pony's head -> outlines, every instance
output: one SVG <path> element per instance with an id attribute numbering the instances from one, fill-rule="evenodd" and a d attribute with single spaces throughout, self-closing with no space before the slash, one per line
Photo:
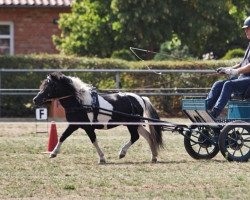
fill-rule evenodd
<path id="1" fill-rule="evenodd" d="M 40 87 L 40 91 L 38 93 L 34 98 L 33 101 L 35 105 L 41 105 L 48 101 L 52 99 L 58 98 L 62 98 L 67 96 L 74 95 L 75 93 L 75 88 L 72 83 L 72 79 L 71 79 L 60 72 L 54 72 L 50 74 L 49 74 L 46 79 L 42 81 L 42 83 Z"/>

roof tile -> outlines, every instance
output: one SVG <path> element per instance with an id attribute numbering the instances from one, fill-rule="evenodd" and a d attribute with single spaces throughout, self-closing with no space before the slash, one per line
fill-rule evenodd
<path id="1" fill-rule="evenodd" d="M 0 5 L 1 7 L 6 6 L 10 7 L 13 6 L 34 6 L 57 7 L 66 6 L 70 6 L 73 1 L 74 0 L 0 0 Z"/>

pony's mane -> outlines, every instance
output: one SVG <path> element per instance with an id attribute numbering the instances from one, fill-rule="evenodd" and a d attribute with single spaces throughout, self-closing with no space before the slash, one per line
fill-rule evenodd
<path id="1" fill-rule="evenodd" d="M 43 90 L 45 87 L 47 83 L 47 79 L 44 79 L 41 83 L 40 87 L 38 88 L 41 90 Z"/>
<path id="2" fill-rule="evenodd" d="M 69 76 L 70 79 L 72 80 L 74 88 L 79 92 L 80 91 L 89 91 L 93 88 L 92 85 L 88 84 L 87 84 L 83 82 L 77 77 L 73 77 Z"/>
<path id="3" fill-rule="evenodd" d="M 73 77 L 69 76 L 69 77 L 72 81 L 73 87 L 75 88 L 76 94 L 80 100 L 81 100 L 83 104 L 90 105 L 91 105 L 92 99 L 91 95 L 91 91 L 93 87 L 92 85 L 88 84 L 87 84 L 83 82 L 77 77 Z"/>

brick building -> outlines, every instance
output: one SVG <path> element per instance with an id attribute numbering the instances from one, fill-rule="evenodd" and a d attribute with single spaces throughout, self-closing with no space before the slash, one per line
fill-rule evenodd
<path id="1" fill-rule="evenodd" d="M 60 34 L 60 30 L 58 28 L 57 21 L 59 18 L 59 14 L 62 13 L 70 12 L 70 5 L 73 0 L 0 0 L 0 55 L 6 54 L 13 55 L 21 54 L 42 53 L 50 53 L 48 54 L 58 53 L 52 41 L 52 35 L 56 35 Z"/>

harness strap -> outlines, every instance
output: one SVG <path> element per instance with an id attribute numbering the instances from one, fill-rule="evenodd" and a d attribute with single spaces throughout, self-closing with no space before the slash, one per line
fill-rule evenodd
<path id="1" fill-rule="evenodd" d="M 130 98 L 128 98 L 130 97 L 125 94 L 125 96 L 128 100 L 130 102 L 131 110 L 132 114 L 131 112 L 132 115 L 136 115 L 136 113 L 137 107 L 132 103 Z"/>
<path id="2" fill-rule="evenodd" d="M 93 122 L 97 122 L 97 120 L 98 122 L 97 117 L 99 113 L 99 104 L 98 95 L 95 88 L 94 87 L 91 91 L 92 102 L 93 116 Z"/>

